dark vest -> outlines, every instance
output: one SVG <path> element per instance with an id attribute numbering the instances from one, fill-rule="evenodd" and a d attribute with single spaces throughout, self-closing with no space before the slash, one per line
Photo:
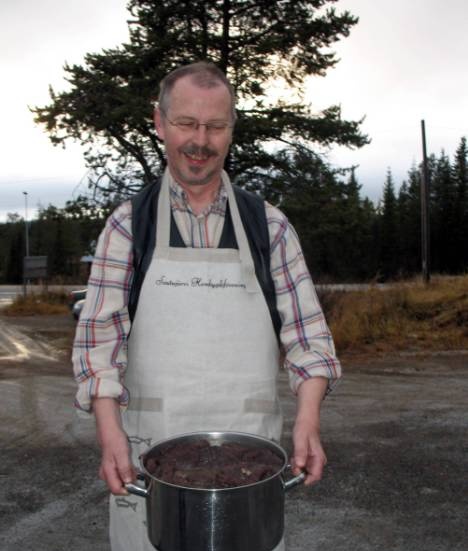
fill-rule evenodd
<path id="1" fill-rule="evenodd" d="M 270 242 L 264 202 L 261 198 L 234 185 L 233 188 L 241 218 L 255 266 L 255 272 L 269 309 L 274 329 L 278 339 L 281 327 L 281 320 L 276 305 L 276 293 L 270 270 Z M 147 186 L 131 198 L 132 208 L 133 261 L 134 274 L 129 294 L 128 308 L 131 321 L 133 321 L 136 311 L 140 292 L 145 276 L 150 264 L 155 246 L 157 209 L 160 187 L 160 180 Z M 222 233 L 218 248 L 238 248 L 228 204 Z M 170 247 L 185 247 L 171 212 Z"/>

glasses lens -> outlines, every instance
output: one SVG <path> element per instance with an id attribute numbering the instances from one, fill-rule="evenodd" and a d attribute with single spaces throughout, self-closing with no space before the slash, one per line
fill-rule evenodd
<path id="1" fill-rule="evenodd" d="M 206 124 L 206 127 L 208 131 L 215 132 L 221 132 L 225 131 L 228 127 L 228 123 L 221 121 L 214 121 L 216 122 L 211 122 Z"/>
<path id="2" fill-rule="evenodd" d="M 192 120 L 179 120 L 174 123 L 180 130 L 185 131 L 192 131 L 196 129 L 198 125 L 196 121 Z"/>

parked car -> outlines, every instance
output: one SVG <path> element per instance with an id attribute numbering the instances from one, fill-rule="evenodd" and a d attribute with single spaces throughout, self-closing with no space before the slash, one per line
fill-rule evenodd
<path id="1" fill-rule="evenodd" d="M 73 316 L 77 320 L 78 320 L 82 309 L 84 305 L 87 291 L 87 289 L 81 289 L 77 290 L 70 291 L 69 298 L 69 306 Z"/>
<path id="2" fill-rule="evenodd" d="M 82 310 L 85 303 L 85 299 L 81 299 L 76 301 L 72 308 L 72 314 L 75 320 L 78 320 L 80 316 Z"/>

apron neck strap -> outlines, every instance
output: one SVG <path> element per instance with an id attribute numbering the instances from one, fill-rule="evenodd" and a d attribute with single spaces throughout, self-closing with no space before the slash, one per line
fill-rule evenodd
<path id="1" fill-rule="evenodd" d="M 167 256 L 170 242 L 170 232 L 171 210 L 170 205 L 169 182 L 170 176 L 169 171 L 166 167 L 161 183 L 157 207 L 156 241 L 156 249 L 155 251 L 157 256 Z"/>
<path id="2" fill-rule="evenodd" d="M 239 254 L 242 271 L 247 292 L 252 293 L 259 292 L 259 285 L 256 276 L 254 263 L 246 235 L 230 180 L 225 171 L 223 171 L 221 177 L 227 193 L 232 221 L 237 242 L 239 249 Z M 168 169 L 166 169 L 162 179 L 157 208 L 156 240 L 155 255 L 160 258 L 167 257 L 170 246 L 170 231 L 171 213 L 169 188 L 170 182 L 170 174 Z"/>
<path id="3" fill-rule="evenodd" d="M 231 216 L 235 234 L 239 249 L 239 253 L 241 265 L 247 292 L 252 293 L 258 292 L 259 288 L 258 281 L 256 277 L 254 263 L 243 224 L 239 212 L 233 189 L 229 178 L 224 170 L 222 173 L 222 179 L 227 192 Z"/>

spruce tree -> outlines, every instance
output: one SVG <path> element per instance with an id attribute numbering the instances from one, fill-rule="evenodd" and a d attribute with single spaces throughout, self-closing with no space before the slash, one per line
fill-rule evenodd
<path id="1" fill-rule="evenodd" d="M 397 236 L 398 240 L 398 263 L 401 273 L 407 275 L 413 273 L 416 267 L 411 265 L 414 260 L 410 254 L 411 248 L 408 240 L 411 224 L 411 202 L 407 182 L 403 181 L 398 192 L 397 201 L 397 208 L 398 232 Z"/>
<path id="2" fill-rule="evenodd" d="M 459 145 L 456 151 L 454 161 L 452 167 L 452 176 L 456 189 L 456 226 L 455 233 L 453 237 L 455 250 L 459 261 L 458 271 L 468 271 L 468 163 L 468 156 L 467 141 L 465 137 L 462 137 Z"/>
<path id="3" fill-rule="evenodd" d="M 383 196 L 381 212 L 380 233 L 380 269 L 383 279 L 387 280 L 395 277 L 399 271 L 398 258 L 399 260 L 398 237 L 398 223 L 397 202 L 393 177 L 390 169 L 388 169 L 383 191 Z"/>
<path id="4" fill-rule="evenodd" d="M 405 257 L 405 265 L 408 266 L 408 271 L 412 274 L 421 272 L 422 266 L 422 256 L 421 252 L 422 242 L 421 223 L 422 225 L 421 214 L 421 176 L 422 168 L 413 165 L 408 172 L 407 189 L 407 197 L 405 203 L 404 211 L 400 215 L 400 219 L 405 219 L 404 227 L 400 233 L 400 243 L 404 243 L 403 249 Z"/>
<path id="5" fill-rule="evenodd" d="M 433 269 L 442 273 L 455 273 L 458 269 L 458 261 L 456 248 L 453 240 L 456 233 L 457 221 L 457 188 L 452 176 L 452 170 L 448 157 L 443 150 L 436 162 L 431 182 L 431 253 Z"/>
<path id="6" fill-rule="evenodd" d="M 376 221 L 376 212 L 372 202 L 366 199 L 362 200 L 360 194 L 362 186 L 358 182 L 355 175 L 355 169 L 351 168 L 350 176 L 344 187 L 344 197 L 343 208 L 344 220 L 341 237 L 343 251 L 340 261 L 342 273 L 346 273 L 346 281 L 358 281 L 375 278 L 378 268 L 378 259 L 375 253 L 376 243 L 375 235 Z"/>

